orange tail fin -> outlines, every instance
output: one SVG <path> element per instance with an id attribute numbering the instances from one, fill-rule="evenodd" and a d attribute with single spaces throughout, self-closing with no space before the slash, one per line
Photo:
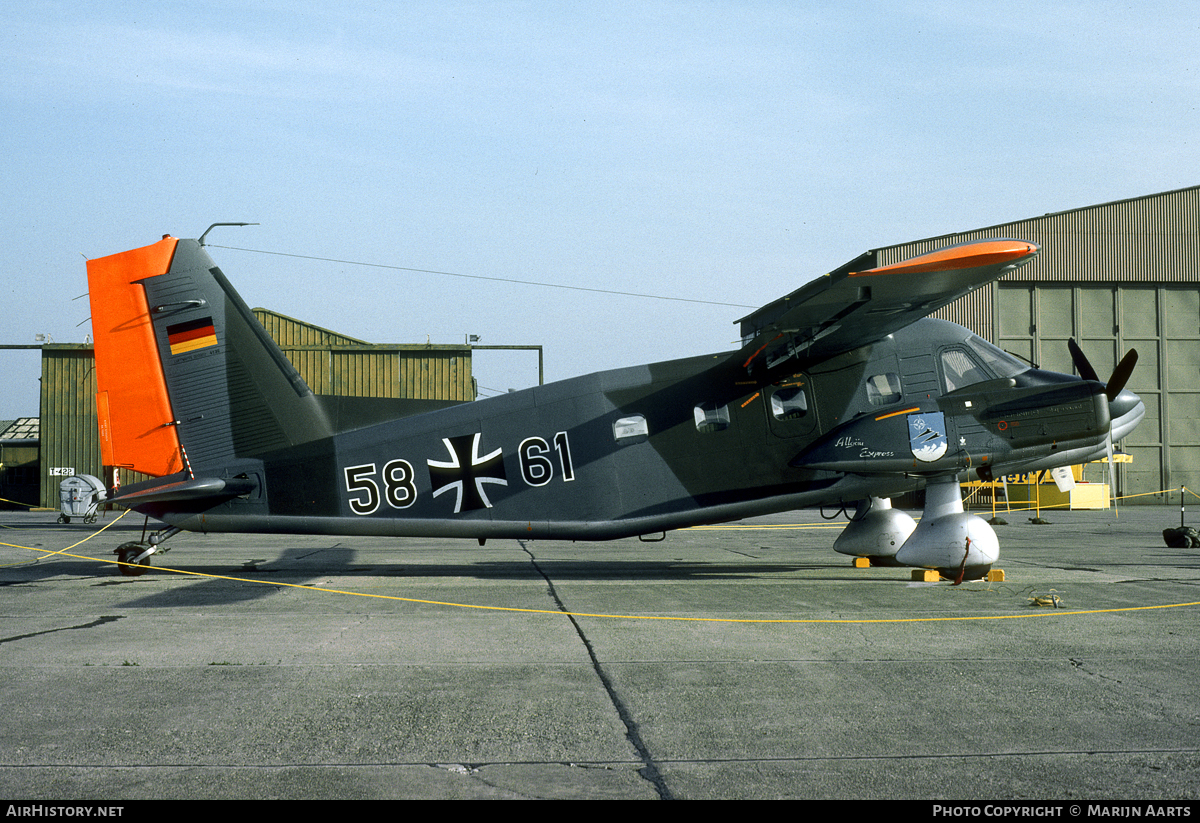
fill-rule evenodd
<path id="1" fill-rule="evenodd" d="M 168 236 L 156 244 L 89 261 L 87 265 L 95 349 L 98 393 L 97 404 L 103 465 L 128 468 L 158 477 L 184 470 L 180 446 L 145 291 L 138 281 L 166 273 L 170 268 L 178 240 Z"/>

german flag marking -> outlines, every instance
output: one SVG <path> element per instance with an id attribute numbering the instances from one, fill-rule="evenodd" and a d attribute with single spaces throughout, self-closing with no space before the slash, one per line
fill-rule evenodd
<path id="1" fill-rule="evenodd" d="M 211 316 L 166 327 L 171 355 L 178 355 L 214 346 L 219 344 Z"/>

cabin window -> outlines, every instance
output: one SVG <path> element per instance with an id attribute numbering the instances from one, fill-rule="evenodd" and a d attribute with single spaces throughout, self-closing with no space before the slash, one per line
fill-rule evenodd
<path id="1" fill-rule="evenodd" d="M 638 414 L 620 418 L 613 423 L 613 429 L 614 439 L 619 443 L 626 443 L 639 442 L 648 436 L 648 427 L 646 419 L 643 415 Z"/>
<path id="2" fill-rule="evenodd" d="M 942 352 L 941 359 L 944 382 L 947 393 L 951 391 L 991 379 L 989 375 L 962 349 L 949 349 Z"/>
<path id="3" fill-rule="evenodd" d="M 869 402 L 873 405 L 880 406 L 898 402 L 901 398 L 901 385 L 897 373 L 884 373 L 871 376 L 866 383 L 866 389 Z"/>
<path id="4" fill-rule="evenodd" d="M 807 399 L 804 390 L 800 388 L 781 388 L 771 396 L 770 405 L 773 416 L 777 419 L 782 420 L 796 419 L 805 416 L 808 411 Z"/>
<path id="5" fill-rule="evenodd" d="M 709 433 L 724 430 L 730 426 L 730 417 L 727 405 L 718 406 L 714 403 L 706 403 L 694 406 L 694 418 L 697 431 L 704 433 Z"/>

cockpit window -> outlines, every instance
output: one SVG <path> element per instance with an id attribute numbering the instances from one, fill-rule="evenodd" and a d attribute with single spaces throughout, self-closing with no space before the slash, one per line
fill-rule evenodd
<path id="1" fill-rule="evenodd" d="M 1029 369 L 1030 365 L 976 336 L 973 335 L 965 341 L 974 354 L 999 378 L 1015 376 Z"/>
<path id="2" fill-rule="evenodd" d="M 942 352 L 941 359 L 944 382 L 946 391 L 951 392 L 992 378 L 963 349 L 949 349 Z"/>
<path id="3" fill-rule="evenodd" d="M 961 346 L 944 350 L 941 355 L 941 362 L 945 388 L 948 392 L 991 379 L 1013 377 L 1028 370 L 1030 366 L 975 335 L 970 335 Z"/>

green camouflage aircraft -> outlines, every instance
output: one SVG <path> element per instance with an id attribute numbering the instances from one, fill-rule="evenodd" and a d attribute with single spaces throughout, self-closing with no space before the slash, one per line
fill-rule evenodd
<path id="1" fill-rule="evenodd" d="M 1125 387 L 1137 355 L 1132 350 L 1104 384 L 1072 341 L 1078 377 L 1035 369 L 955 324 L 926 315 L 1033 259 L 1039 248 L 1023 240 L 989 239 L 953 246 L 892 265 L 860 269 L 865 255 L 740 319 L 742 345 L 738 350 L 591 374 L 461 405 L 314 395 L 197 240 L 166 237 L 152 245 L 88 262 L 104 465 L 141 471 L 153 479 L 109 491 L 109 500 L 162 520 L 169 528 L 116 550 L 123 574 L 141 574 L 164 540 L 181 530 L 426 537 L 611 540 L 813 506 L 839 507 L 855 514 L 834 547 L 840 552 L 962 576 L 983 574 L 998 560 L 998 539 L 986 521 L 963 511 L 959 481 L 1066 466 L 1102 457 L 1145 416 L 1143 401 Z M 921 524 L 890 506 L 889 497 L 923 487 L 927 493 Z"/>

